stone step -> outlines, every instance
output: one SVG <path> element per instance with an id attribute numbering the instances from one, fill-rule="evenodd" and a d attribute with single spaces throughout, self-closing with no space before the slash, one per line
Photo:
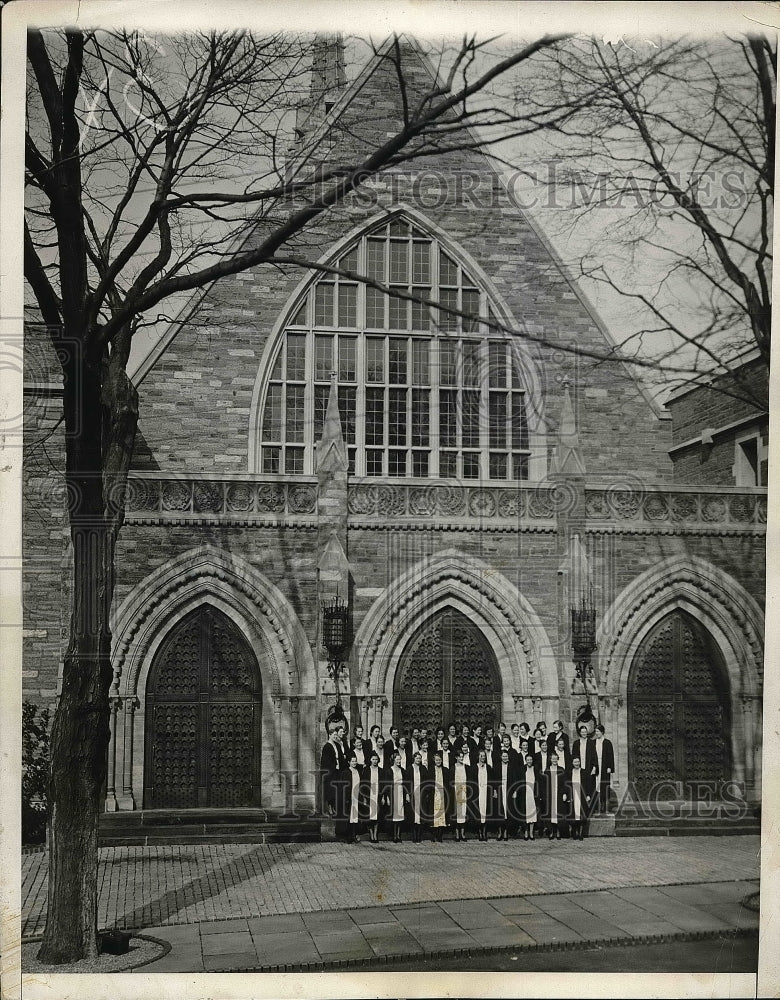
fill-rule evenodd
<path id="1" fill-rule="evenodd" d="M 141 846 L 177 844 L 316 842 L 321 840 L 320 818 L 311 816 L 301 817 L 287 816 L 267 810 L 246 809 L 242 810 L 143 810 L 101 814 L 99 829 L 99 846 Z"/>

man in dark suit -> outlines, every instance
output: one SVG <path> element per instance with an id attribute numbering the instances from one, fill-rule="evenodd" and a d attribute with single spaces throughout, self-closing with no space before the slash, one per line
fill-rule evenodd
<path id="1" fill-rule="evenodd" d="M 323 745 L 320 764 L 322 787 L 322 799 L 324 811 L 336 821 L 336 836 L 345 835 L 344 820 L 344 781 L 347 761 L 343 743 L 346 730 L 343 722 L 335 720 L 328 723 L 328 741 Z"/>
<path id="2" fill-rule="evenodd" d="M 603 814 L 609 812 L 610 800 L 611 778 L 614 773 L 615 764 L 613 743 L 605 737 L 605 727 L 601 724 L 597 724 L 595 732 L 595 746 L 598 764 L 599 790 L 597 801 L 598 812 Z"/>
<path id="3" fill-rule="evenodd" d="M 587 725 L 579 724 L 579 737 L 572 742 L 570 753 L 571 759 L 578 758 L 580 762 L 583 791 L 592 808 L 596 795 L 599 771 L 598 758 L 594 739 L 588 738 Z"/>

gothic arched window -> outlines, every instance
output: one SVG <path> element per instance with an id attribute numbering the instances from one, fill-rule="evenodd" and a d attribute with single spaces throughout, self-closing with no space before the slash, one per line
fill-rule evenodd
<path id="1" fill-rule="evenodd" d="M 312 284 L 295 306 L 281 336 L 266 388 L 261 425 L 261 471 L 265 473 L 311 474 L 314 470 L 314 445 L 321 435 L 332 373 L 336 373 L 340 414 L 352 473 L 358 476 L 500 480 L 529 479 L 529 433 L 523 373 L 511 337 L 491 333 L 485 320 L 496 317 L 485 292 L 439 242 L 402 217 L 396 217 L 368 231 L 336 260 L 337 267 L 369 277 L 420 301 L 397 297 L 340 276 L 325 275 Z"/>

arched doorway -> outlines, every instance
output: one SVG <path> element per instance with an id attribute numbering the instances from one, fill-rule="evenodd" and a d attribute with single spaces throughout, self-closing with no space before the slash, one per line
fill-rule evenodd
<path id="1" fill-rule="evenodd" d="M 629 774 L 640 797 L 647 797 L 655 785 L 658 797 L 698 797 L 693 782 L 717 784 L 730 778 L 730 718 L 727 673 L 720 651 L 705 628 L 686 612 L 675 610 L 658 622 L 645 638 L 634 659 L 629 678 Z"/>
<path id="2" fill-rule="evenodd" d="M 500 676 L 495 655 L 482 631 L 462 613 L 450 606 L 438 612 L 422 625 L 410 640 L 402 656 L 395 678 L 393 697 L 393 719 L 402 730 L 423 727 L 433 730 L 440 725 L 495 725 L 500 720 L 502 699 Z"/>
<path id="3" fill-rule="evenodd" d="M 251 807 L 260 803 L 261 677 L 254 653 L 233 622 L 216 608 L 207 605 L 190 612 L 166 636 L 154 658 L 147 683 L 144 800 L 145 808 Z"/>

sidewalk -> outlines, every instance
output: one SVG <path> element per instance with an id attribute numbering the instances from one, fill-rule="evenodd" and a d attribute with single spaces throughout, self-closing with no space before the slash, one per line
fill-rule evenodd
<path id="1" fill-rule="evenodd" d="M 593 839 L 589 841 L 415 844 L 201 845 L 185 847 L 111 848 L 101 850 L 99 925 L 134 928 L 170 942 L 172 950 L 162 959 L 138 971 L 149 973 L 331 967 L 393 957 L 428 959 L 442 954 L 500 948 L 581 947 L 587 942 L 664 940 L 674 937 L 747 932 L 758 927 L 758 912 L 743 905 L 744 899 L 757 890 L 759 838 L 754 836 L 726 837 Z M 41 933 L 45 917 L 46 854 L 23 857 L 23 936 Z"/>

